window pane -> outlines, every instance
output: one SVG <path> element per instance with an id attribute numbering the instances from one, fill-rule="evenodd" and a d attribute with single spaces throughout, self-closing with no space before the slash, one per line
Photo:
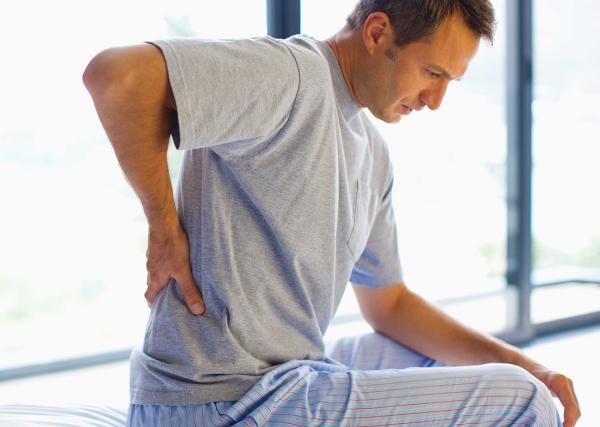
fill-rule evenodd
<path id="1" fill-rule="evenodd" d="M 505 286 L 506 209 L 505 196 L 506 133 L 505 112 L 505 0 L 493 1 L 497 15 L 498 27 L 493 48 L 483 41 L 463 81 L 451 83 L 441 109 L 435 112 L 415 112 L 397 124 L 389 125 L 372 118 L 386 139 L 395 169 L 394 200 L 403 265 L 408 286 L 425 297 L 438 301 L 450 314 L 488 331 L 500 331 L 508 326 L 507 312 L 511 312 L 514 296 Z M 343 26 L 356 1 L 345 1 L 329 7 L 316 0 L 302 0 L 302 32 L 317 37 L 326 38 Z M 458 302 L 454 300 L 485 293 L 481 298 Z M 346 314 L 352 309 L 342 305 L 339 314 Z"/>
<path id="2" fill-rule="evenodd" d="M 338 0 L 334 2 L 327 2 L 316 0 L 302 0 L 301 5 L 301 32 L 317 39 L 325 39 L 332 35 L 344 26 L 346 18 L 351 12 L 358 0 Z"/>
<path id="3" fill-rule="evenodd" d="M 0 369 L 9 367 L 132 347 L 142 336 L 148 312 L 143 296 L 146 280 L 145 260 L 147 229 L 141 205 L 124 178 L 81 79 L 85 67 L 94 54 L 107 47 L 137 43 L 158 38 L 186 36 L 219 37 L 244 37 L 266 34 L 265 0 L 225 2 L 185 1 L 128 1 L 78 2 L 61 0 L 49 2 L 31 1 L 11 2 L 2 9 L 0 38 L 14 41 L 3 46 L 4 64 L 0 81 L 0 118 L 0 191 L 6 204 L 0 212 L 0 337 Z M 171 147 L 169 157 L 172 176 L 176 176 L 180 154 Z"/>
<path id="4" fill-rule="evenodd" d="M 590 0 L 567 3 L 554 0 L 534 3 L 534 53 L 535 57 L 534 120 L 533 230 L 534 234 L 535 275 L 536 283 L 574 279 L 600 280 L 600 193 L 598 189 L 600 174 L 598 163 L 600 156 L 600 114 L 597 105 L 600 94 L 600 83 L 596 75 L 600 72 L 600 57 L 597 53 L 600 42 L 600 36 L 595 28 L 600 17 L 600 4 Z M 535 289 L 533 297 L 533 317 L 536 322 L 600 310 L 600 289 L 597 285 L 581 284 L 566 284 L 560 287 Z"/>

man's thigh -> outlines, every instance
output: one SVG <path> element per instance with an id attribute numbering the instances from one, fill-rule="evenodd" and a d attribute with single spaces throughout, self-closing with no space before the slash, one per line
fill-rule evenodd
<path id="1" fill-rule="evenodd" d="M 272 411 L 265 425 L 293 425 L 312 426 L 320 425 L 369 426 L 408 425 L 439 426 L 480 424 L 487 425 L 557 426 L 559 421 L 551 396 L 545 386 L 521 368 L 505 364 L 487 364 L 478 366 L 414 368 L 373 370 L 351 370 L 347 373 L 334 373 L 312 372 L 298 382 L 272 407 Z"/>
<path id="2" fill-rule="evenodd" d="M 545 386 L 522 368 L 507 364 L 493 364 L 459 367 L 451 367 L 416 352 L 378 333 L 372 333 L 338 340 L 327 345 L 327 355 L 349 367 L 348 372 L 325 372 L 311 371 L 271 407 L 271 415 L 264 425 L 329 425 L 368 426 L 401 425 L 444 426 L 465 424 L 543 426 L 561 425 L 558 414 L 549 392 Z"/>

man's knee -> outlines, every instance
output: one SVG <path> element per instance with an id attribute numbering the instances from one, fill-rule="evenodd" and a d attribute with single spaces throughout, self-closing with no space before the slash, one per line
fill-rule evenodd
<path id="1" fill-rule="evenodd" d="M 512 396 L 512 400 L 515 411 L 519 417 L 514 419 L 529 425 L 552 426 L 558 426 L 560 421 L 555 403 L 549 390 L 543 383 L 526 370 L 518 366 L 510 364 L 490 364 L 485 365 L 488 369 L 482 380 L 489 384 L 484 387 L 491 387 L 496 393 L 508 396 Z"/>

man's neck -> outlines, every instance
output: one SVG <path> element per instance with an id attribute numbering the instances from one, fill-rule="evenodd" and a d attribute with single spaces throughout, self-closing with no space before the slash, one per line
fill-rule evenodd
<path id="1" fill-rule="evenodd" d="M 357 42 L 355 34 L 348 28 L 344 26 L 344 28 L 326 40 L 336 57 L 345 81 L 352 98 L 354 101 L 361 109 L 365 106 L 361 103 L 356 94 L 353 82 L 353 78 L 357 61 L 356 55 L 357 49 L 352 45 Z"/>

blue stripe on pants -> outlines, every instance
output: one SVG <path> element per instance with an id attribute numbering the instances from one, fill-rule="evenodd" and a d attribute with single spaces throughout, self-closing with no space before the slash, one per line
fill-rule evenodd
<path id="1" fill-rule="evenodd" d="M 373 333 L 339 340 L 328 347 L 328 355 L 341 364 L 310 361 L 291 361 L 281 365 L 268 373 L 237 402 L 220 402 L 182 406 L 154 405 L 129 405 L 128 426 L 190 426 L 340 426 L 466 426 L 561 426 L 561 421 L 549 391 L 541 382 L 520 367 L 507 364 L 492 364 L 458 367 L 446 366 L 402 346 L 380 334 Z"/>

